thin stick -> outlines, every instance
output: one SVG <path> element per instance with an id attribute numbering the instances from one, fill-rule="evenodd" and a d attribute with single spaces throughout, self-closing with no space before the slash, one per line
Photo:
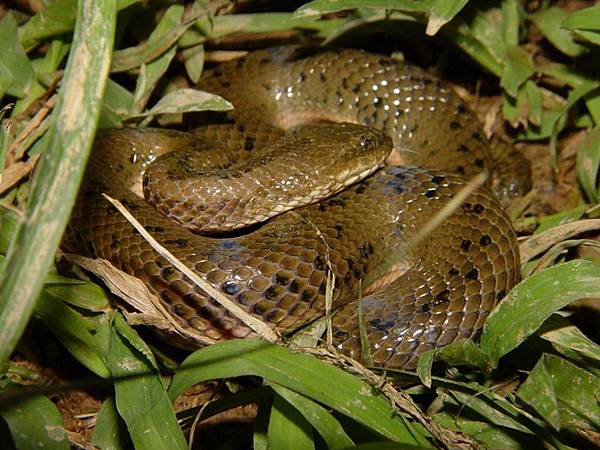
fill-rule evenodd
<path id="1" fill-rule="evenodd" d="M 112 205 L 116 207 L 119 211 L 144 238 L 155 250 L 194 283 L 217 301 L 222 306 L 267 341 L 272 342 L 276 342 L 280 337 L 262 321 L 252 316 L 226 297 L 220 292 L 207 282 L 201 278 L 178 259 L 170 252 L 156 241 L 119 201 L 105 194 L 103 195 Z"/>

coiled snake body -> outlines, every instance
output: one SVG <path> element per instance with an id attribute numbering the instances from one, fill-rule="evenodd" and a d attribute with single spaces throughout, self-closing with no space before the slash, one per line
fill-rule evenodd
<path id="1" fill-rule="evenodd" d="M 418 69 L 381 56 L 351 49 L 305 56 L 291 48 L 252 52 L 247 58 L 218 66 L 200 82 L 200 87 L 229 99 L 236 108 L 219 121 L 189 133 L 164 130 L 117 130 L 99 136 L 65 240 L 65 247 L 90 256 L 106 258 L 121 269 L 142 279 L 182 323 L 216 339 L 247 336 L 251 331 L 158 255 L 119 213 L 98 195 L 101 191 L 118 196 L 145 227 L 177 257 L 240 306 L 280 331 L 296 328 L 324 313 L 327 268 L 331 266 L 336 278 L 333 303 L 337 310 L 333 320 L 335 345 L 342 351 L 360 358 L 357 299 L 359 286 L 367 286 L 400 262 L 406 269 L 399 279 L 362 297 L 361 310 L 373 361 L 378 366 L 413 367 L 420 352 L 478 333 L 492 308 L 519 279 L 519 258 L 515 233 L 502 207 L 487 187 L 478 188 L 444 222 L 415 245 L 414 236 L 467 184 L 469 176 L 495 168 L 488 146 L 472 114 L 451 90 Z M 270 206 L 257 214 L 261 220 L 295 205 L 335 191 L 378 168 L 390 145 L 389 135 L 399 156 L 409 167 L 387 167 L 323 201 L 275 216 L 251 231 L 209 237 L 194 234 L 160 214 L 140 198 L 125 189 L 152 159 L 175 148 L 186 148 L 180 170 L 171 167 L 170 155 L 158 159 L 167 165 L 145 175 L 144 190 L 161 212 L 200 230 L 206 222 L 211 233 L 229 227 L 229 219 L 259 198 L 287 197 L 286 207 Z M 296 146 L 316 147 L 313 158 L 323 160 L 317 172 L 330 181 L 325 189 L 313 183 L 303 157 L 294 154 Z M 275 140 L 293 156 L 263 156 L 249 166 L 236 164 Z M 215 162 L 193 162 L 189 148 L 204 153 L 207 141 L 222 145 Z M 369 163 L 371 168 L 343 169 L 348 152 L 333 160 L 333 152 L 347 149 Z M 283 133 L 307 122 L 352 122 L 360 125 L 310 126 L 297 133 Z M 502 172 L 498 190 L 505 192 L 517 186 Z M 216 206 L 188 202 L 191 195 L 214 198 Z M 265 179 L 278 179 L 275 196 L 268 193 Z M 384 150 L 373 157 L 361 154 L 366 147 Z M 231 182 L 240 189 L 231 196 L 222 181 Z M 209 173 L 208 181 L 196 182 L 189 177 Z M 295 182 L 308 183 L 297 192 L 290 186 Z M 277 168 L 256 174 L 274 161 Z M 228 152 L 240 148 L 241 156 L 230 157 Z M 292 168 L 284 177 L 273 173 Z M 346 180 L 338 180 L 335 172 L 343 172 Z"/>

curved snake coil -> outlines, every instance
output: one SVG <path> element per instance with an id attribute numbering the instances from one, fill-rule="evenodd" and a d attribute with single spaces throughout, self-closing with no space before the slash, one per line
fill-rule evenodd
<path id="1" fill-rule="evenodd" d="M 486 186 L 476 190 L 454 213 L 415 246 L 413 237 L 468 183 L 468 178 L 484 170 L 495 172 L 495 190 L 505 195 L 526 185 L 495 161 L 472 113 L 450 89 L 421 70 L 386 57 L 353 50 L 304 55 L 296 49 L 282 48 L 250 53 L 246 58 L 217 66 L 202 79 L 199 87 L 229 99 L 236 108 L 192 132 L 161 130 L 116 130 L 99 135 L 63 246 L 69 250 L 110 260 L 114 265 L 144 281 L 181 323 L 217 340 L 250 335 L 249 328 L 217 304 L 155 252 L 129 223 L 98 194 L 103 191 L 120 198 L 146 228 L 173 254 L 236 303 L 280 332 L 294 329 L 323 314 L 327 264 L 332 266 L 336 280 L 333 324 L 336 347 L 359 359 L 358 307 L 359 285 L 368 286 L 393 268 L 404 267 L 404 273 L 392 283 L 363 295 L 361 306 L 373 362 L 379 366 L 413 368 L 420 352 L 478 333 L 492 308 L 519 280 L 519 255 L 514 230 L 499 202 Z M 205 236 L 192 233 L 187 229 L 215 231 L 231 229 L 229 220 L 251 207 L 261 221 L 278 212 L 264 224 L 241 232 Z M 409 166 L 384 168 L 334 195 L 330 195 L 378 168 L 389 149 L 391 139 L 396 157 Z M 128 190 L 147 167 L 142 188 L 160 212 Z M 259 206 L 255 199 L 287 198 L 285 206 Z M 288 213 L 283 210 L 315 200 L 320 194 L 330 197 Z M 329 188 L 314 182 L 313 159 L 320 163 L 316 172 Z M 362 161 L 360 168 L 345 166 L 352 153 Z M 294 130 L 305 123 L 352 122 L 329 126 L 319 125 Z M 262 152 L 264 147 L 287 150 L 276 157 Z M 299 146 L 313 149 L 310 158 L 294 153 Z M 214 160 L 209 158 L 209 142 L 219 146 Z M 273 196 L 265 185 L 275 179 L 278 191 Z M 524 164 L 514 160 L 508 164 L 523 170 Z M 378 154 L 374 157 L 362 152 L 367 148 Z"/>

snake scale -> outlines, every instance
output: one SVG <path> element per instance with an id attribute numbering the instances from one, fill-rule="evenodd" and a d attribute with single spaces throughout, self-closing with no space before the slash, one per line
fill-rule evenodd
<path id="1" fill-rule="evenodd" d="M 143 280 L 181 323 L 217 340 L 250 336 L 251 330 L 193 284 L 153 250 L 133 228 L 99 193 L 104 191 L 120 199 L 155 238 L 193 270 L 245 310 L 281 332 L 296 328 L 324 314 L 327 267 L 335 274 L 333 333 L 336 348 L 360 360 L 361 346 L 358 323 L 359 286 L 368 286 L 394 268 L 403 267 L 403 274 L 390 283 L 369 289 L 361 298 L 362 319 L 375 366 L 413 368 L 420 353 L 478 333 L 494 305 L 519 281 L 519 252 L 511 222 L 489 187 L 480 187 L 424 239 L 415 243 L 413 238 L 478 172 L 489 171 L 497 178 L 496 191 L 506 193 L 523 187 L 498 167 L 471 111 L 443 82 L 410 65 L 356 49 L 304 54 L 298 49 L 284 47 L 249 53 L 248 57 L 219 65 L 202 77 L 198 87 L 229 99 L 236 108 L 212 120 L 191 132 L 143 129 L 115 130 L 99 134 L 64 243 L 68 250 L 109 260 L 119 268 Z M 247 230 L 215 235 L 244 206 L 254 206 L 255 199 L 270 196 L 259 176 L 244 178 L 278 158 L 263 155 L 252 167 L 235 165 L 272 145 L 286 148 L 292 156 L 281 156 L 265 178 L 277 178 L 274 172 L 291 168 L 291 173 L 279 178 L 278 190 L 289 195 L 287 207 L 269 206 L 257 215 L 262 221 L 275 213 L 282 213 Z M 315 147 L 314 158 L 322 160 L 317 173 L 329 181 L 327 190 L 311 182 L 304 157 L 294 154 L 296 146 Z M 203 213 L 207 217 L 209 236 L 195 234 L 172 221 L 193 222 Z M 148 166 L 142 187 L 162 214 L 128 189 Z M 372 165 L 367 169 L 337 169 L 354 153 Z M 406 166 L 379 167 L 393 142 L 395 154 Z M 182 148 L 182 169 L 172 169 L 168 152 Z M 283 213 L 303 196 L 314 201 L 319 194 L 327 199 Z M 188 196 L 215 198 L 217 207 L 204 203 L 194 207 Z M 209 171 L 213 180 L 199 183 L 184 177 Z M 228 180 L 240 189 L 228 197 L 219 183 Z M 299 180 L 309 185 L 301 196 L 289 186 Z M 210 141 L 220 148 L 214 161 L 208 162 Z M 377 151 L 375 157 L 362 155 L 364 149 Z M 190 223 L 189 228 L 202 230 L 202 224 Z M 335 178 L 339 170 L 347 177 L 343 181 Z M 193 152 L 203 156 L 195 163 Z"/>

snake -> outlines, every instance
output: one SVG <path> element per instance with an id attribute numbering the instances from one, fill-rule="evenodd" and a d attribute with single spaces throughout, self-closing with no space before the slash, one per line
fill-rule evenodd
<path id="1" fill-rule="evenodd" d="M 197 88 L 225 97 L 235 107 L 227 112 L 195 115 L 189 130 L 130 128 L 109 130 L 98 134 L 64 241 L 66 250 L 109 261 L 118 268 L 142 280 L 180 324 L 217 341 L 254 336 L 252 329 L 202 290 L 150 246 L 131 224 L 99 194 L 105 192 L 120 199 L 147 231 L 184 264 L 251 315 L 281 334 L 297 329 L 326 314 L 326 295 L 331 294 L 333 346 L 339 351 L 361 361 L 367 354 L 375 367 L 414 368 L 421 353 L 463 338 L 476 338 L 493 308 L 520 279 L 519 252 L 514 229 L 500 200 L 528 188 L 527 165 L 510 146 L 496 146 L 485 137 L 473 112 L 445 82 L 406 62 L 356 49 L 313 51 L 293 46 L 249 52 L 246 57 L 216 65 L 201 78 Z M 431 226 L 478 173 L 489 173 L 489 182 L 478 187 L 435 225 Z M 334 280 L 333 290 L 327 287 L 328 276 Z"/>

